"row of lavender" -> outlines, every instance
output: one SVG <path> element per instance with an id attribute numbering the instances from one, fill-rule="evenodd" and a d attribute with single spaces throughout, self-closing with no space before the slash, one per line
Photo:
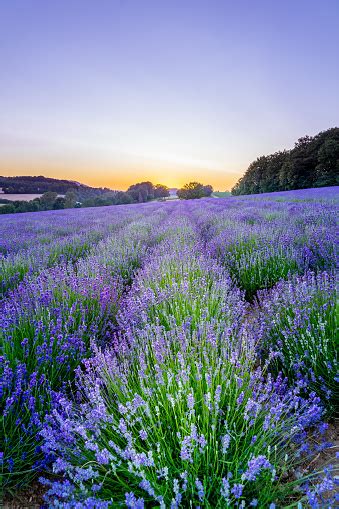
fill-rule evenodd
<path id="1" fill-rule="evenodd" d="M 74 211 L 44 212 L 37 214 L 21 214 L 15 221 L 14 229 L 12 216 L 1 218 L 0 229 L 0 298 L 16 287 L 22 280 L 38 273 L 42 270 L 63 263 L 76 263 L 79 258 L 87 256 L 101 240 L 112 234 L 124 225 L 131 221 L 143 216 L 144 205 L 138 211 L 132 206 L 123 208 L 118 215 L 110 208 L 104 213 L 101 208 L 97 211 L 90 209 Z"/>
<path id="2" fill-rule="evenodd" d="M 307 497 L 314 508 L 323 503 L 321 494 L 334 488 L 329 472 L 317 487 L 313 476 L 305 471 L 305 461 L 326 444 L 311 446 L 326 427 L 320 420 L 333 409 L 335 374 L 335 292 L 332 273 L 334 250 L 334 207 L 330 201 L 302 203 L 257 202 L 231 199 L 145 206 L 143 214 L 148 216 L 126 225 L 115 238 L 100 242 L 86 258 L 48 270 L 20 285 L 5 302 L 2 339 L 4 375 L 2 402 L 6 406 L 3 421 L 6 441 L 3 462 L 3 477 L 8 489 L 32 476 L 31 463 L 36 461 L 34 472 L 52 462 L 57 481 L 48 481 L 47 499 L 50 507 L 174 507 L 185 506 L 219 507 L 288 505 Z M 82 369 L 75 369 L 83 358 L 91 356 Z"/>
<path id="3" fill-rule="evenodd" d="M 41 440 L 37 439 L 45 415 L 51 407 L 58 391 L 71 391 L 75 368 L 90 352 L 91 340 L 105 341 L 105 337 L 115 326 L 115 317 L 121 297 L 135 270 L 139 266 L 148 249 L 161 233 L 155 227 L 165 221 L 171 210 L 171 205 L 165 211 L 154 205 L 138 218 L 137 213 L 127 225 L 123 213 L 119 223 L 126 224 L 103 240 L 91 250 L 88 256 L 78 260 L 76 264 L 64 263 L 48 269 L 42 269 L 39 274 L 28 277 L 1 302 L 0 333 L 1 354 L 0 361 L 1 378 L 0 391 L 1 407 L 2 485 L 5 489 L 23 485 L 33 478 L 37 470 L 43 467 L 49 460 L 40 452 Z"/>

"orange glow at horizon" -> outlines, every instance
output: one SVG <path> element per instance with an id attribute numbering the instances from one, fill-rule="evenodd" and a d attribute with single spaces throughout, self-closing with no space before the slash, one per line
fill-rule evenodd
<path id="1" fill-rule="evenodd" d="M 230 173 L 226 170 L 203 168 L 198 168 L 188 165 L 184 167 L 178 164 L 147 162 L 130 163 L 124 162 L 112 164 L 92 164 L 74 164 L 55 162 L 37 162 L 26 160 L 24 162 L 16 160 L 0 161 L 0 176 L 37 176 L 41 175 L 51 178 L 73 180 L 95 187 L 107 187 L 111 189 L 125 190 L 131 185 L 143 181 L 150 181 L 155 184 L 160 183 L 172 188 L 180 188 L 186 183 L 192 181 L 199 181 L 205 184 L 211 184 L 215 190 L 229 190 L 242 175 L 242 171 Z"/>
<path id="2" fill-rule="evenodd" d="M 339 66 L 335 66 L 339 43 L 339 16 L 338 1 L 320 2 L 257 2 L 253 8 L 243 5 L 252 2 L 201 2 L 192 0 L 164 2 L 121 1 L 87 2 L 61 0 L 26 2 L 0 1 L 1 42 L 0 47 L 1 74 L 0 113 L 0 176 L 31 175 L 73 180 L 89 185 L 125 190 L 132 184 L 146 180 L 177 188 L 190 181 L 199 181 L 221 191 L 229 190 L 242 176 L 251 162 L 260 156 L 291 148 L 300 136 L 316 134 L 338 124 L 339 98 Z M 282 34 L 280 24 L 286 28 Z"/>

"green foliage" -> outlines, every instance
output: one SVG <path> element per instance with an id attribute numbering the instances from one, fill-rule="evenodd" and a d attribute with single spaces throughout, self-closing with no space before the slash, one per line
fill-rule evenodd
<path id="1" fill-rule="evenodd" d="M 204 185 L 198 182 L 192 182 L 185 184 L 182 188 L 177 191 L 177 194 L 180 199 L 196 199 L 211 196 L 213 190 L 212 186 L 208 185 L 204 186 Z"/>
<path id="2" fill-rule="evenodd" d="M 56 210 L 67 208 L 90 207 L 100 207 L 104 206 L 140 203 L 155 199 L 161 199 L 169 196 L 169 190 L 166 185 L 158 184 L 154 185 L 150 182 L 144 182 L 130 186 L 127 192 L 118 191 L 114 191 L 107 189 L 88 188 L 77 184 L 77 188 L 69 188 L 64 197 L 58 196 L 56 191 L 46 191 L 42 196 L 31 201 L 10 201 L 6 199 L 0 199 L 0 214 L 37 211 Z M 4 190 L 14 192 L 17 188 L 7 187 Z M 60 181 L 56 180 L 55 182 L 65 182 L 69 183 L 69 181 Z M 39 188 L 34 187 L 34 190 L 39 192 Z M 27 192 L 23 186 L 21 190 Z M 33 179 L 35 177 L 28 177 Z"/>
<path id="3" fill-rule="evenodd" d="M 74 208 L 77 201 L 77 197 L 75 192 L 71 190 L 68 190 L 65 196 L 64 204 L 64 208 Z"/>
<path id="4" fill-rule="evenodd" d="M 169 188 L 167 186 L 160 184 L 156 184 L 155 189 L 155 193 L 154 191 L 155 198 L 165 198 L 170 196 Z"/>
<path id="5" fill-rule="evenodd" d="M 212 196 L 219 198 L 223 198 L 231 196 L 231 192 L 229 191 L 214 191 L 212 194 Z"/>
<path id="6" fill-rule="evenodd" d="M 30 201 L 14 201 L 2 206 L 0 206 L 0 214 L 4 214 L 22 212 L 33 212 L 41 210 L 45 210 L 46 209 L 40 207 L 40 203 L 38 198 L 34 200 Z"/>
<path id="7" fill-rule="evenodd" d="M 50 192 L 55 192 L 58 194 L 65 194 L 69 191 L 73 191 L 79 196 L 87 195 L 88 198 L 91 195 L 98 195 L 110 190 L 105 188 L 95 188 L 81 184 L 77 182 L 66 180 L 50 178 L 42 176 L 24 176 L 8 177 L 0 176 L 0 186 L 5 194 L 10 194 L 14 193 L 23 194 L 36 194 Z"/>
<path id="8" fill-rule="evenodd" d="M 53 205 L 53 209 L 56 210 L 64 209 L 65 207 L 65 199 L 62 197 L 57 197 Z"/>
<path id="9" fill-rule="evenodd" d="M 114 203 L 117 205 L 125 204 L 129 204 L 133 203 L 133 199 L 131 195 L 129 193 L 120 191 L 121 192 L 116 193 L 114 199 Z"/>
<path id="10" fill-rule="evenodd" d="M 0 214 L 7 214 L 14 213 L 16 212 L 16 208 L 14 204 L 10 203 L 12 204 L 8 204 L 0 206 Z"/>
<path id="11" fill-rule="evenodd" d="M 248 245 L 239 243 L 235 248 L 233 252 L 228 253 L 225 262 L 225 266 L 229 268 L 230 273 L 240 288 L 245 289 L 246 299 L 251 301 L 259 289 L 270 288 L 281 279 L 285 279 L 290 273 L 298 272 L 298 264 L 290 250 L 286 250 L 282 248 L 278 250 L 272 250 L 265 248 L 250 250 Z"/>
<path id="12" fill-rule="evenodd" d="M 263 470 L 256 480 L 245 482 L 243 498 L 250 501 L 256 497 L 260 507 L 268 507 L 270 500 L 282 498 L 293 491 L 292 483 L 281 484 L 275 481 L 273 471 L 285 477 L 292 464 L 296 465 L 299 460 L 294 456 L 291 444 L 293 437 L 286 438 L 286 422 L 291 419 L 288 408 L 281 413 L 274 426 L 265 428 L 264 424 L 267 413 L 264 401 L 253 422 L 244 419 L 244 409 L 251 404 L 256 397 L 249 373 L 253 368 L 242 353 L 237 366 L 228 360 L 222 345 L 213 345 L 204 334 L 194 337 L 182 355 L 178 342 L 169 333 L 163 332 L 170 347 L 160 361 L 154 346 L 158 340 L 156 332 L 149 331 L 149 342 L 143 342 L 140 347 L 144 353 L 134 361 L 124 375 L 115 374 L 103 357 L 101 385 L 107 413 L 110 418 L 98 438 L 90 435 L 80 445 L 81 454 L 69 451 L 74 466 L 93 465 L 99 472 L 98 481 L 103 484 L 100 494 L 101 498 L 117 502 L 123 499 L 127 488 L 143 498 L 146 492 L 140 488 L 140 473 L 129 467 L 129 461 L 122 461 L 116 470 L 111 470 L 110 464 L 99 465 L 94 452 L 87 445 L 96 439 L 100 449 L 110 450 L 112 442 L 123 451 L 126 446 L 126 440 L 118 430 L 124 423 L 133 438 L 134 447 L 140 456 L 154 458 L 155 467 L 140 468 L 144 476 L 158 495 L 162 495 L 167 507 L 174 498 L 176 479 L 187 481 L 187 490 L 183 495 L 182 506 L 189 507 L 192 502 L 198 507 L 200 501 L 196 484 L 198 478 L 202 483 L 204 495 L 203 508 L 219 508 L 234 507 L 236 500 L 231 493 L 229 505 L 221 495 L 222 480 L 232 473 L 232 484 L 243 483 L 242 476 L 251 458 L 265 454 L 272 466 L 271 470 Z M 121 409 L 130 408 L 137 399 L 143 402 L 130 419 L 125 419 Z M 191 451 L 192 459 L 184 456 L 184 442 L 196 433 L 197 441 L 192 440 Z M 146 439 L 141 438 L 143 430 L 147 430 Z M 145 373 L 145 379 L 140 380 L 140 372 Z M 245 375 L 244 365 L 249 370 Z"/>
<path id="13" fill-rule="evenodd" d="M 40 197 L 40 202 L 42 206 L 47 206 L 45 207 L 51 208 L 53 205 L 57 197 L 58 196 L 56 192 L 49 191 L 45 193 Z"/>
<path id="14" fill-rule="evenodd" d="M 259 317 L 266 325 L 263 341 L 267 356 L 272 349 L 278 351 L 279 355 L 273 358 L 271 365 L 271 370 L 276 373 L 282 371 L 290 380 L 292 384 L 295 380 L 296 374 L 302 373 L 307 379 L 308 387 L 320 396 L 330 411 L 338 409 L 338 385 L 337 380 L 338 366 L 337 343 L 337 323 L 339 308 L 339 304 L 336 300 L 336 292 L 334 279 L 325 272 L 317 275 L 311 273 L 296 279 L 294 283 L 281 281 L 271 293 L 263 291 L 259 297 Z"/>
<path id="15" fill-rule="evenodd" d="M 293 149 L 275 153 L 268 156 L 262 156 L 250 164 L 244 175 L 231 190 L 233 195 L 253 194 L 296 189 L 327 186 L 339 185 L 339 128 L 336 127 L 320 133 L 313 137 L 307 136 L 299 139 Z"/>
<path id="16" fill-rule="evenodd" d="M 156 198 L 163 198 L 169 196 L 169 188 L 166 186 L 161 184 L 157 184 L 154 186 L 151 182 L 147 181 L 148 182 L 144 182 L 138 183 L 133 185 L 128 188 L 127 194 L 131 196 L 133 202 L 144 202 L 149 201 Z"/>

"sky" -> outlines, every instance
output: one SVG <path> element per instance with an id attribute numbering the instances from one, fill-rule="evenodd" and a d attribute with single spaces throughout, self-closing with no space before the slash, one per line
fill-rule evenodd
<path id="1" fill-rule="evenodd" d="M 0 0 L 0 175 L 39 175 L 76 180 L 90 185 L 124 189 L 134 182 L 148 180 L 177 188 L 194 179 L 213 186 L 217 190 L 230 189 L 254 159 L 261 155 L 292 147 L 299 137 L 339 125 L 339 0 L 94 0 Z"/>

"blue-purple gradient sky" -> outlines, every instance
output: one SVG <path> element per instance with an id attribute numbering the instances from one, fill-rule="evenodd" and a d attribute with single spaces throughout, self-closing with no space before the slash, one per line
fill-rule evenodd
<path id="1" fill-rule="evenodd" d="M 213 184 L 216 189 L 229 189 L 257 156 L 292 146 L 298 137 L 339 125 L 339 0 L 230 1 L 224 0 L 0 0 L 0 175 L 32 174 L 74 179 L 90 184 L 123 189 L 133 182 L 148 179 L 176 187 L 193 178 Z"/>

